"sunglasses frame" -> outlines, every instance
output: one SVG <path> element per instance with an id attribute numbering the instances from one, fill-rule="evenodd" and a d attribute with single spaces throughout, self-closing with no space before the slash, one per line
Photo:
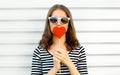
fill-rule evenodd
<path id="1" fill-rule="evenodd" d="M 62 22 L 61 20 L 62 18 L 67 18 L 68 19 L 68 22 L 67 23 L 69 22 L 70 18 L 67 18 L 67 17 L 61 17 L 61 18 L 53 17 L 57 19 L 56 23 L 53 23 L 53 24 L 57 24 L 59 19 L 62 24 L 67 24 Z M 49 22 L 51 17 L 48 17 L 49 20 Z M 52 22 L 51 22 L 52 23 Z"/>

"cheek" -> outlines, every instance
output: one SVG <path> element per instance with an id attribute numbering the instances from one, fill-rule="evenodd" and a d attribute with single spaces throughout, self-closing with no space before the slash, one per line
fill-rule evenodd
<path id="1" fill-rule="evenodd" d="M 53 28 L 56 27 L 54 25 L 50 24 L 50 28 L 51 32 L 53 32 Z"/>
<path id="2" fill-rule="evenodd" d="M 68 25 L 63 26 L 65 27 L 66 31 L 68 30 Z"/>

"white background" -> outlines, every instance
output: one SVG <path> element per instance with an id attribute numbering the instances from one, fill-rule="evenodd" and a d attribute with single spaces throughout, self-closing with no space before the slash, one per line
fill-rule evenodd
<path id="1" fill-rule="evenodd" d="M 37 46 L 43 32 L 44 27 L 45 23 L 45 19 L 48 11 L 51 6 L 57 3 L 58 4 L 63 4 L 67 6 L 70 10 L 73 16 L 75 26 L 77 34 L 77 36 L 82 45 L 86 48 L 87 60 L 89 75 L 120 75 L 120 23 L 120 0 L 0 0 L 0 75 L 30 75 L 31 68 L 32 56 L 33 51 Z"/>

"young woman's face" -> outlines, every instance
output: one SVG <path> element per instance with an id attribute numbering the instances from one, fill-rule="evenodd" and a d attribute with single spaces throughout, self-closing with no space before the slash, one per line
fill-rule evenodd
<path id="1" fill-rule="evenodd" d="M 68 18 L 66 14 L 63 10 L 57 9 L 58 10 L 54 10 L 51 16 L 51 17 L 60 18 Z M 57 26 L 60 27 L 65 27 L 65 28 L 67 32 L 68 26 L 69 21 L 68 23 L 62 23 L 60 19 L 55 23 L 51 23 L 50 21 L 50 28 L 53 33 L 53 28 Z"/>

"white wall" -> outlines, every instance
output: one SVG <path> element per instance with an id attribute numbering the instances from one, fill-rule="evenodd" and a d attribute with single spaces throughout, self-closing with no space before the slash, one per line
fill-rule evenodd
<path id="1" fill-rule="evenodd" d="M 120 75 L 120 23 L 120 0 L 75 0 L 77 1 L 71 0 L 3 0 L 5 1 L 0 0 L 0 75 L 30 75 L 32 56 L 33 51 L 35 47 L 37 47 L 39 41 L 43 32 L 45 19 L 49 8 L 53 5 L 57 3 L 63 4 L 67 6 L 70 10 L 72 13 L 74 20 L 75 26 L 79 40 L 86 49 L 88 67 L 89 75 Z"/>

